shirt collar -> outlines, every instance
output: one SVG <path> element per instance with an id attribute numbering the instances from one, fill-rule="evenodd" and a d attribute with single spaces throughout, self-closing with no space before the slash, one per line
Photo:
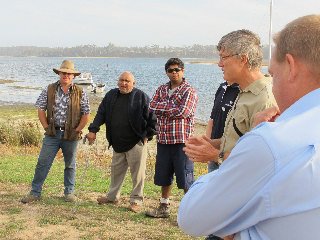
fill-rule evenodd
<path id="1" fill-rule="evenodd" d="M 68 87 L 69 90 L 74 88 L 75 84 L 72 82 L 69 88 Z M 60 87 L 62 89 L 60 81 L 57 81 L 57 87 Z"/>
<path id="2" fill-rule="evenodd" d="M 262 77 L 262 78 L 255 81 L 245 88 L 246 89 L 241 90 L 241 92 L 251 92 L 255 95 L 259 95 L 259 94 L 272 79 L 271 77 L 264 77 L 266 76 Z"/>
<path id="3" fill-rule="evenodd" d="M 277 121 L 282 121 L 280 120 L 291 118 L 301 114 L 309 109 L 319 107 L 320 89 L 320 88 L 319 88 L 310 92 L 299 99 L 295 102 L 282 113 L 280 115 L 276 120 Z"/>
<path id="4" fill-rule="evenodd" d="M 182 80 L 181 84 L 177 87 L 174 89 L 177 89 L 184 85 L 186 83 L 186 79 L 184 78 L 182 78 Z M 170 80 L 168 83 L 167 81 L 167 85 L 170 90 L 171 83 Z"/>

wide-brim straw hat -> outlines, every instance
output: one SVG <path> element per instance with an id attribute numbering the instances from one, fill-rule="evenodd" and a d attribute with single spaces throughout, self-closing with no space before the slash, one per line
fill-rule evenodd
<path id="1" fill-rule="evenodd" d="M 66 73 L 70 73 L 75 75 L 73 76 L 79 76 L 81 73 L 76 70 L 75 71 L 74 64 L 72 61 L 68 60 L 64 60 L 61 65 L 60 68 L 53 68 L 53 71 L 57 74 L 59 74 L 61 72 Z"/>

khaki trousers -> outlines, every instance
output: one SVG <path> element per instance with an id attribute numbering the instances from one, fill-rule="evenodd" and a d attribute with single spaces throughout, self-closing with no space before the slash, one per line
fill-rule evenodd
<path id="1" fill-rule="evenodd" d="M 113 151 L 113 154 L 111 166 L 111 181 L 109 191 L 107 195 L 107 199 L 113 201 L 119 200 L 120 196 L 120 191 L 123 184 L 128 167 L 129 167 L 131 175 L 132 183 L 132 191 L 130 197 L 130 203 L 136 203 L 141 206 L 143 202 L 143 192 L 144 184 L 146 173 L 147 145 L 143 144 L 139 141 L 133 148 L 126 152 L 120 153 Z"/>

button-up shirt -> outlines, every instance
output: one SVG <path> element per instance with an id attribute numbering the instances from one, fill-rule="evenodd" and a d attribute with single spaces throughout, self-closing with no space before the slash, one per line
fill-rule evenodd
<path id="1" fill-rule="evenodd" d="M 239 131 L 244 134 L 252 129 L 253 123 L 253 117 L 257 112 L 262 111 L 273 106 L 277 106 L 274 96 L 272 92 L 272 78 L 266 77 L 262 78 L 251 83 L 248 87 L 242 90 L 241 89 L 233 107 L 230 111 L 226 120 L 224 132 L 222 139 L 221 148 L 221 152 L 230 152 L 233 148 L 240 137 L 235 128 L 234 123 Z"/>
<path id="2" fill-rule="evenodd" d="M 156 91 L 150 103 L 149 107 L 153 111 L 157 117 L 157 139 L 158 143 L 165 144 L 169 144 L 184 143 L 190 136 L 194 129 L 194 115 L 198 98 L 195 89 L 191 87 L 191 85 L 184 80 L 183 80 L 180 86 L 174 89 L 173 93 L 169 95 L 170 85 L 170 81 L 166 84 L 160 86 Z"/>
<path id="3" fill-rule="evenodd" d="M 60 84 L 58 84 L 58 87 L 56 92 L 55 101 L 54 111 L 55 117 L 55 126 L 57 126 L 64 127 L 67 116 L 68 105 L 70 98 L 70 87 L 67 92 L 66 94 L 62 89 Z M 43 111 L 47 110 L 48 88 L 48 87 L 42 91 L 37 100 L 35 104 L 35 106 Z M 88 97 L 84 90 L 83 92 L 82 90 L 82 97 L 80 101 L 80 110 L 82 115 L 85 115 L 90 113 L 90 109 Z"/>
<path id="4" fill-rule="evenodd" d="M 283 240 L 320 239 L 320 131 L 319 121 L 320 117 L 320 88 L 304 96 L 297 101 L 277 118 L 276 122 L 270 123 L 263 123 L 242 137 L 232 151 L 230 155 L 222 164 L 219 169 L 200 178 L 194 183 L 181 201 L 178 214 L 178 224 L 186 233 L 196 236 L 213 234 L 219 236 L 235 234 L 235 240 Z"/>

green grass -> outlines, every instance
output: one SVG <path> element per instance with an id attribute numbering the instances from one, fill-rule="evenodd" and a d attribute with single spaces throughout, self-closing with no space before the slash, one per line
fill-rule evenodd
<path id="1" fill-rule="evenodd" d="M 0 106 L 1 115 L 1 119 L 7 120 L 10 119 L 14 119 L 12 120 L 18 119 L 22 120 L 24 119 L 33 120 L 37 121 L 37 110 L 35 106 L 31 104 L 16 104 L 14 105 L 8 105 Z"/>
<path id="2" fill-rule="evenodd" d="M 24 225 L 22 220 L 12 220 L 5 224 L 4 223 L 3 229 L 0 230 L 0 238 L 3 239 L 7 239 L 5 238 L 20 231 L 26 228 Z"/>
<path id="3" fill-rule="evenodd" d="M 123 199 L 120 206 L 106 205 L 98 205 L 95 200 L 97 196 L 104 195 L 108 189 L 110 176 L 109 165 L 97 166 L 92 162 L 88 169 L 82 159 L 78 162 L 76 193 L 80 200 L 77 204 L 63 202 L 63 172 L 64 164 L 62 159 L 58 157 L 54 162 L 43 188 L 42 201 L 25 205 L 19 203 L 19 199 L 29 191 L 35 168 L 37 156 L 37 151 L 27 154 L 23 151 L 14 150 L 13 152 L 0 155 L 0 188 L 4 187 L 5 194 L 1 194 L 0 211 L 9 218 L 4 223 L 0 223 L 0 239 L 15 239 L 19 232 L 28 232 L 30 225 L 30 214 L 33 220 L 31 231 L 39 231 L 39 229 L 54 228 L 60 229 L 46 235 L 45 239 L 62 239 L 68 234 L 63 230 L 65 225 L 73 232 L 77 233 L 77 239 L 190 239 L 194 239 L 181 232 L 176 223 L 176 215 L 178 204 L 182 196 L 182 191 L 174 187 L 172 195 L 172 216 L 168 219 L 153 219 L 145 217 L 143 212 L 136 214 L 127 210 L 131 187 L 131 175 L 127 174 L 122 190 Z M 147 180 L 145 186 L 145 194 L 148 207 L 157 206 L 160 194 L 160 187 L 154 185 L 152 180 Z M 148 175 L 153 173 L 152 169 L 147 169 Z"/>
<path id="4" fill-rule="evenodd" d="M 6 209 L 6 212 L 10 215 L 18 214 L 22 212 L 22 208 L 18 207 L 13 207 Z"/>

